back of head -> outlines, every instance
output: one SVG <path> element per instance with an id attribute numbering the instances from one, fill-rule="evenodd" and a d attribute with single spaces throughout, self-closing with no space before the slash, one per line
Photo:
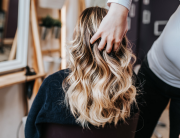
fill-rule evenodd
<path id="1" fill-rule="evenodd" d="M 81 124 L 84 128 L 89 123 L 95 126 L 103 126 L 107 123 L 113 123 L 116 125 L 119 120 L 124 120 L 130 116 L 131 105 L 135 100 L 136 93 L 136 89 L 133 85 L 132 74 L 133 76 L 132 67 L 132 57 L 134 57 L 128 45 L 128 41 L 126 37 L 124 37 L 119 49 L 115 52 L 112 51 L 109 55 L 106 53 L 105 49 L 101 51 L 98 50 L 98 46 L 100 39 L 95 42 L 94 44 L 90 44 L 90 40 L 97 30 L 101 22 L 106 15 L 108 11 L 106 9 L 98 7 L 92 7 L 84 10 L 80 17 L 74 33 L 74 39 L 72 43 L 71 47 L 69 51 L 70 55 L 70 64 L 69 66 L 72 72 L 69 75 L 63 82 L 63 88 L 65 92 L 65 101 L 69 106 L 72 113 L 76 118 L 77 122 Z"/>

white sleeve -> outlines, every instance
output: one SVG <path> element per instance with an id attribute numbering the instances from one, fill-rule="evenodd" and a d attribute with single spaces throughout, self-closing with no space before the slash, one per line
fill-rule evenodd
<path id="1" fill-rule="evenodd" d="M 110 5 L 110 3 L 117 3 L 124 6 L 125 7 L 129 10 L 130 10 L 130 8 L 132 0 L 108 0 L 107 3 L 109 7 Z"/>

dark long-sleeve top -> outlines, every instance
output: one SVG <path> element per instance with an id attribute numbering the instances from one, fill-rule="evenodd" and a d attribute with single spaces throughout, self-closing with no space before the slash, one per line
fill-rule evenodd
<path id="1" fill-rule="evenodd" d="M 69 125 L 75 125 L 79 126 L 80 125 L 76 123 L 76 118 L 72 115 L 70 111 L 64 103 L 64 96 L 65 96 L 64 92 L 62 88 L 62 83 L 64 79 L 68 76 L 70 71 L 69 69 L 65 69 L 57 72 L 47 77 L 43 82 L 36 96 L 29 113 L 27 119 L 25 129 L 25 138 L 39 138 L 42 136 L 42 132 L 43 126 L 46 123 L 51 123 Z M 138 110 L 134 105 L 132 108 L 134 113 L 138 112 Z"/>

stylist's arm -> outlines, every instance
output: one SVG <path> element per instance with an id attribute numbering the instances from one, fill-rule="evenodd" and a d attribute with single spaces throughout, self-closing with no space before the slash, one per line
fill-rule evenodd
<path id="1" fill-rule="evenodd" d="M 112 3 L 111 2 L 109 11 L 108 13 L 101 23 L 99 28 L 98 30 L 91 39 L 90 42 L 92 45 L 97 39 L 101 38 L 101 40 L 99 44 L 98 49 L 100 50 L 104 49 L 105 45 L 107 44 L 106 50 L 108 54 L 109 53 L 110 53 L 113 47 L 114 52 L 115 51 L 116 51 L 120 45 L 120 43 L 123 37 L 127 31 L 127 21 L 128 11 L 129 11 L 126 7 L 116 3 Z M 114 48 L 113 46 L 114 44 Z"/>

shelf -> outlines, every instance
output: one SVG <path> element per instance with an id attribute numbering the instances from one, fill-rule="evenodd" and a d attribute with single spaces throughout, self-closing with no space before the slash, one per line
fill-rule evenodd
<path id="1" fill-rule="evenodd" d="M 15 40 L 10 38 L 11 39 L 7 38 L 6 38 L 3 40 L 3 44 L 6 45 L 12 45 L 13 42 Z"/>
<path id="2" fill-rule="evenodd" d="M 12 85 L 21 83 L 25 83 L 26 81 L 30 81 L 38 78 L 45 77 L 46 74 L 39 74 L 41 73 L 31 76 L 25 76 L 25 71 L 21 71 L 19 72 L 13 73 L 6 75 L 0 76 L 0 88 L 1 88 Z"/>
<path id="3" fill-rule="evenodd" d="M 31 76 L 25 76 L 27 77 L 27 81 L 29 81 L 39 78 L 45 77 L 47 75 L 45 74 L 39 74 L 41 73 Z"/>
<path id="4" fill-rule="evenodd" d="M 42 50 L 42 54 L 46 54 L 56 52 L 60 52 L 60 49 L 51 49 L 49 50 Z"/>

